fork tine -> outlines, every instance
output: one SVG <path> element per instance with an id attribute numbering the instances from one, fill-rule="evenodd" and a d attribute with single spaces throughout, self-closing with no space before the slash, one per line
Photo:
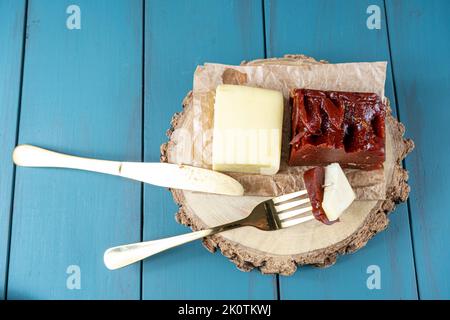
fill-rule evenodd
<path id="1" fill-rule="evenodd" d="M 308 198 L 304 199 L 298 200 L 297 201 L 293 201 L 277 205 L 275 205 L 275 208 L 277 212 L 281 212 L 299 206 L 310 202 L 310 199 Z"/>
<path id="2" fill-rule="evenodd" d="M 296 192 L 280 196 L 276 197 L 272 199 L 273 203 L 275 204 L 289 200 L 293 199 L 300 196 L 307 194 L 307 192 L 306 190 L 302 190 L 297 192 Z"/>
<path id="3" fill-rule="evenodd" d="M 312 207 L 310 206 L 308 207 L 303 208 L 292 210 L 291 210 L 278 214 L 278 218 L 282 221 L 286 219 L 288 219 L 294 217 L 312 210 Z"/>
<path id="4" fill-rule="evenodd" d="M 304 217 L 294 219 L 281 222 L 281 227 L 284 228 L 285 228 L 300 224 L 314 219 L 314 217 L 313 215 L 309 215 Z"/>

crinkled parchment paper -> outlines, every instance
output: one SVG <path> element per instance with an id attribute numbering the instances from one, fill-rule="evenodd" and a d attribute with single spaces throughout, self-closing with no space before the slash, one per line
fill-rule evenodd
<path id="1" fill-rule="evenodd" d="M 289 150 L 291 108 L 289 104 L 289 93 L 292 88 L 301 88 L 361 92 L 375 92 L 383 98 L 386 75 L 386 62 L 362 63 L 285 65 L 269 64 L 261 66 L 232 66 L 217 64 L 207 64 L 198 67 L 194 75 L 193 94 L 193 102 L 194 114 L 192 130 L 189 134 L 192 142 L 192 151 L 189 158 L 183 157 L 182 162 L 200 167 L 211 168 L 211 159 L 215 88 L 222 83 L 239 84 L 278 90 L 282 92 L 285 98 L 282 153 L 280 171 L 272 176 L 236 173 L 228 173 L 242 183 L 247 195 L 273 196 L 295 191 L 304 188 L 302 176 L 307 167 L 287 167 L 287 161 Z M 372 171 L 345 169 L 346 174 L 359 200 L 381 200 L 386 198 L 385 181 L 383 169 Z"/>

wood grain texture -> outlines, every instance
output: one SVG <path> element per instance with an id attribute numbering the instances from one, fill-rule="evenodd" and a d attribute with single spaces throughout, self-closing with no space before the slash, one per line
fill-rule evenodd
<path id="1" fill-rule="evenodd" d="M 5 295 L 6 278 L 7 270 L 10 228 L 11 202 L 13 194 L 13 184 L 14 168 L 11 159 L 11 154 L 16 142 L 17 122 L 19 107 L 22 61 L 22 54 L 25 12 L 25 0 L 17 1 L 0 0 L 0 117 L 0 218 L 0 299 L 4 299 Z"/>
<path id="2" fill-rule="evenodd" d="M 450 66 L 449 62 L 450 42 L 450 21 L 448 17 L 450 10 L 450 1 L 386 1 L 386 7 L 390 37 L 397 96 L 400 116 L 407 126 L 409 135 L 416 141 L 417 149 L 406 162 L 406 166 L 409 170 L 413 186 L 410 201 L 411 218 L 419 292 L 421 299 L 450 299 L 450 252 L 447 247 L 450 240 L 450 205 L 447 200 L 450 196 L 450 170 L 448 166 L 450 159 L 450 146 L 447 141 L 450 134 L 448 120 L 450 113 Z"/>
<path id="3" fill-rule="evenodd" d="M 262 7 L 260 1 L 232 1 L 222 2 L 197 0 L 195 1 L 147 1 L 145 13 L 145 142 L 145 161 L 159 161 L 160 145 L 167 140 L 165 133 L 173 114 L 180 111 L 183 97 L 192 87 L 192 75 L 197 65 L 206 62 L 216 62 L 237 64 L 244 59 L 248 60 L 264 56 Z M 212 255 L 202 248 L 200 241 L 159 255 L 144 262 L 143 279 L 143 298 L 148 299 L 223 299 L 227 298 L 240 299 L 276 299 L 276 288 L 275 277 L 263 276 L 256 272 L 241 273 L 220 254 Z M 144 239 L 153 239 L 188 232 L 188 228 L 182 227 L 175 222 L 174 218 L 177 208 L 169 191 L 150 186 L 144 186 Z"/>
<path id="4" fill-rule="evenodd" d="M 74 1 L 29 1 L 23 90 L 19 137 L 19 143 L 28 143 L 76 155 L 117 160 L 141 161 L 142 47 L 142 1 L 112 1 L 100 0 L 96 1 L 80 0 L 75 2 L 81 9 L 81 30 L 67 30 L 66 25 L 66 9 Z M 103 252 L 107 247 L 140 240 L 140 220 L 141 184 L 116 177 L 72 170 L 55 169 L 18 168 L 16 178 L 8 293 L 9 299 L 107 299 L 135 299 L 140 297 L 140 264 L 113 272 L 107 270 L 103 263 Z M 81 289 L 67 289 L 67 267 L 75 264 L 81 268 Z"/>
<path id="5" fill-rule="evenodd" d="M 389 49 L 382 1 L 265 1 L 266 35 L 268 57 L 278 56 L 288 53 L 302 53 L 333 62 L 377 61 L 382 60 L 389 62 Z M 412 299 L 417 298 L 416 284 L 407 208 L 404 204 L 398 208 L 394 214 L 389 229 L 376 237 L 361 251 L 344 259 L 328 270 L 306 268 L 290 278 L 280 278 L 280 293 L 282 299 L 297 299 L 306 298 L 323 299 L 366 298 L 370 299 L 397 298 Z M 380 30 L 369 30 L 366 26 L 366 8 L 372 4 L 378 5 L 382 13 L 382 26 Z M 369 265 L 378 265 L 382 273 L 382 286 L 380 290 L 369 290 L 365 283 L 369 275 L 366 271 Z M 386 95 L 391 101 L 392 109 L 395 110 L 391 72 L 389 66 L 386 88 Z"/>
<path id="6" fill-rule="evenodd" d="M 292 277 L 280 277 L 280 299 L 340 299 L 417 299 L 412 273 L 408 277 L 403 275 L 406 269 L 402 260 L 404 241 L 397 243 L 400 238 L 408 239 L 409 231 L 401 226 L 402 219 L 400 215 L 407 212 L 406 204 L 401 204 L 389 218 L 390 223 L 387 229 L 376 236 L 362 249 L 355 253 L 340 257 L 335 265 L 328 268 L 317 268 L 309 266 L 302 268 Z M 381 289 L 368 290 L 367 281 L 371 274 L 368 268 L 373 265 L 379 266 L 381 273 Z M 391 258 L 391 256 L 399 258 Z"/>

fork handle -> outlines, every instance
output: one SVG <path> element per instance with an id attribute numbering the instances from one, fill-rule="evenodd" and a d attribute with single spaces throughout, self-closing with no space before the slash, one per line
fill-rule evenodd
<path id="1" fill-rule="evenodd" d="M 224 231 L 233 229 L 244 225 L 238 221 L 204 230 L 202 230 L 185 234 L 162 239 L 136 243 L 113 247 L 105 251 L 104 256 L 104 263 L 108 269 L 113 270 L 124 267 L 131 264 L 156 254 L 174 247 Z"/>

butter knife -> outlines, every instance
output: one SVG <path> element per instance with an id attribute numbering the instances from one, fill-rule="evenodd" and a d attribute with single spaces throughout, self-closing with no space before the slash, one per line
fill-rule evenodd
<path id="1" fill-rule="evenodd" d="M 68 168 L 97 172 L 119 176 L 163 187 L 227 195 L 239 196 L 244 194 L 244 190 L 242 186 L 239 182 L 227 175 L 211 170 L 184 165 L 164 163 L 138 162 L 123 162 L 79 157 L 56 152 L 30 145 L 18 145 L 13 152 L 13 160 L 16 165 L 28 167 L 45 167 Z"/>

